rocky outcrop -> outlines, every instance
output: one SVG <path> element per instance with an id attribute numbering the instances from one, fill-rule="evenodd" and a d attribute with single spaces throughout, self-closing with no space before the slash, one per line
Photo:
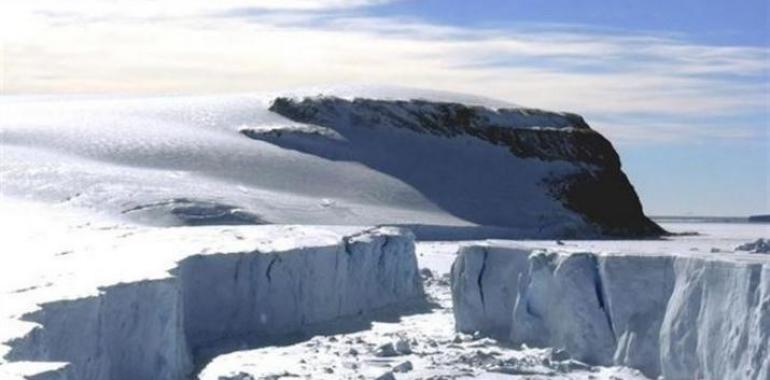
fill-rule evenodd
<path id="1" fill-rule="evenodd" d="M 743 244 L 735 248 L 736 251 L 742 251 L 750 253 L 759 254 L 770 254 L 770 239 L 765 239 L 761 238 L 754 241 Z"/>
<path id="2" fill-rule="evenodd" d="M 749 216 L 748 221 L 754 223 L 770 223 L 770 215 L 751 215 L 753 216 Z"/>
<path id="3" fill-rule="evenodd" d="M 554 175 L 543 180 L 548 192 L 567 208 L 579 214 L 588 222 L 595 225 L 606 235 L 629 236 L 655 236 L 665 232 L 644 215 L 641 204 L 634 189 L 622 171 L 618 155 L 609 141 L 600 134 L 589 127 L 582 117 L 569 113 L 558 113 L 526 108 L 506 108 L 496 109 L 443 102 L 360 99 L 347 100 L 335 97 L 319 97 L 298 99 L 281 97 L 274 100 L 269 110 L 297 122 L 312 124 L 333 129 L 348 128 L 397 128 L 446 138 L 469 137 L 508 149 L 515 157 L 548 161 L 566 161 L 580 168 L 574 173 Z"/>
<path id="4" fill-rule="evenodd" d="M 589 221 L 598 225 L 606 235 L 624 237 L 644 237 L 659 236 L 666 233 L 661 227 L 644 215 L 641 203 L 633 187 L 627 177 L 619 168 L 615 169 L 599 167 L 594 169 L 589 167 L 577 174 L 551 177 L 544 181 L 549 187 L 551 194 L 562 202 L 564 206 L 582 215 Z"/>
<path id="5" fill-rule="evenodd" d="M 609 167 L 620 168 L 618 157 L 607 140 L 591 129 L 579 114 L 557 113 L 534 109 L 502 109 L 494 110 L 479 106 L 469 106 L 457 103 L 445 103 L 416 100 L 409 101 L 365 99 L 346 100 L 334 97 L 317 97 L 298 100 L 291 98 L 277 98 L 269 109 L 294 121 L 324 126 L 339 125 L 341 120 L 354 127 L 368 127 L 385 126 L 408 129 L 421 133 L 426 133 L 444 137 L 472 136 L 490 143 L 507 147 L 514 154 L 520 157 L 585 162 Z"/>

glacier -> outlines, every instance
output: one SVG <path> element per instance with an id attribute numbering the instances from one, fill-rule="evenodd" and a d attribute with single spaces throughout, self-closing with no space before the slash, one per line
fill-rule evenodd
<path id="1" fill-rule="evenodd" d="M 574 358 L 594 365 L 622 365 L 639 369 L 647 376 L 673 380 L 699 378 L 710 379 L 744 379 L 763 380 L 770 377 L 770 260 L 746 254 L 713 254 L 706 252 L 676 251 L 676 245 L 670 245 L 667 252 L 660 252 L 661 242 L 634 242 L 619 250 L 616 243 L 600 242 L 589 248 L 579 243 L 572 247 L 534 242 L 491 242 L 467 245 L 461 249 L 452 269 L 452 291 L 456 329 L 463 332 L 480 332 L 515 344 L 563 348 Z"/>
<path id="2" fill-rule="evenodd" d="M 396 228 L 264 226 L 260 227 L 187 227 L 161 230 L 121 232 L 121 237 L 110 236 L 111 244 L 95 244 L 91 253 L 78 251 L 59 256 L 60 260 L 93 261 L 89 266 L 74 265 L 75 274 L 62 269 L 54 283 L 21 289 L 1 294 L 3 327 L 0 331 L 0 375 L 4 378 L 88 380 L 93 379 L 189 379 L 199 361 L 237 344 L 254 344 L 296 334 L 312 333 L 324 324 L 364 315 L 384 307 L 422 300 L 423 289 L 418 275 L 412 233 Z M 73 281 L 94 281 L 79 292 L 73 292 Z M 109 249 L 110 255 L 100 254 Z"/>

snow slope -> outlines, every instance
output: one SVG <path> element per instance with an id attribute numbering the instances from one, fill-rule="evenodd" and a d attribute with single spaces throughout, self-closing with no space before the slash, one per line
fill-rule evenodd
<path id="1" fill-rule="evenodd" d="M 729 248 L 706 248 L 694 238 L 670 242 L 570 242 L 565 245 L 542 242 L 492 242 L 467 246 L 461 250 L 452 270 L 454 309 L 457 330 L 468 332 L 479 331 L 519 344 L 564 348 L 573 358 L 593 364 L 627 366 L 639 369 L 651 378 L 661 375 L 666 379 L 768 379 L 770 373 L 770 258 L 734 252 Z M 706 240 L 713 246 L 718 240 Z"/>
<path id="2" fill-rule="evenodd" d="M 49 220 L 44 227 L 58 230 L 47 236 L 58 249 L 30 244 L 22 235 L 14 237 L 30 250 L 26 255 L 2 255 L 0 265 L 0 358 L 0 378 L 59 378 L 71 380 L 106 379 L 189 379 L 196 365 L 234 347 L 250 346 L 309 333 L 323 325 L 346 317 L 361 316 L 380 308 L 423 298 L 417 270 L 411 233 L 393 228 L 331 227 L 294 226 L 141 228 L 110 225 L 56 225 Z M 35 228 L 18 221 L 20 234 L 32 233 Z"/>
<path id="3" fill-rule="evenodd" d="M 333 95 L 342 100 L 355 96 L 376 99 L 426 99 L 487 107 L 514 107 L 500 102 L 460 95 L 409 89 L 342 87 L 305 89 L 286 93 L 189 97 L 38 97 L 8 96 L 0 98 L 0 150 L 0 194 L 89 210 L 135 223 L 161 225 L 240 224 L 316 224 L 361 225 L 388 224 L 419 225 L 418 233 L 455 232 L 485 226 L 478 232 L 523 236 L 594 235 L 603 232 L 550 191 L 570 192 L 552 184 L 564 184 L 563 178 L 581 177 L 578 188 L 611 189 L 601 181 L 619 181 L 629 198 L 633 217 L 645 218 L 625 177 L 604 176 L 589 164 L 570 162 L 566 156 L 556 160 L 545 151 L 516 155 L 506 148 L 464 134 L 448 138 L 404 129 L 380 128 L 367 122 L 356 134 L 348 130 L 296 122 L 269 110 L 277 96 Z M 528 130 L 577 129 L 588 131 L 579 117 L 531 110 L 497 111 L 486 110 L 479 121 L 526 126 Z M 532 148 L 539 145 L 534 142 L 521 145 Z M 431 115 L 430 107 L 419 112 Z"/>

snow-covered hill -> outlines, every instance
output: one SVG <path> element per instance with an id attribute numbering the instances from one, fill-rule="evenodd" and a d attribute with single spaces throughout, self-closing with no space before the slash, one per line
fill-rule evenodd
<path id="1" fill-rule="evenodd" d="M 662 231 L 645 217 L 635 191 L 622 171 L 619 158 L 609 141 L 596 132 L 579 115 L 522 108 L 493 108 L 450 102 L 415 100 L 342 99 L 337 97 L 319 96 L 300 99 L 277 98 L 269 109 L 294 121 L 328 128 L 325 133 L 305 131 L 306 140 L 299 137 L 303 134 L 294 130 L 286 136 L 246 129 L 241 132 L 251 137 L 335 160 L 354 160 L 403 180 L 455 215 L 482 225 L 514 227 L 528 223 L 519 212 L 529 210 L 528 218 L 544 226 L 553 222 L 547 212 L 538 213 L 537 208 L 547 209 L 554 200 L 582 217 L 584 223 L 598 227 L 597 232 L 614 235 L 655 235 Z M 537 161 L 541 172 L 533 168 L 528 171 L 515 168 L 513 160 Z M 468 145 L 481 144 L 477 150 L 466 147 L 446 150 L 447 141 L 459 140 Z M 503 147 L 512 155 L 507 162 L 489 161 Z M 586 226 L 576 226 L 580 231 L 570 231 L 561 224 L 561 234 L 586 234 L 591 228 Z M 341 143 L 328 145 L 319 142 L 321 135 Z M 549 199 L 535 202 L 538 190 L 546 193 Z M 416 135 L 432 137 L 416 144 Z M 568 168 L 553 164 L 567 162 Z M 359 148 L 374 144 L 369 150 Z"/>
<path id="2" fill-rule="evenodd" d="M 641 206 L 609 142 L 590 129 L 579 116 L 519 108 L 501 102 L 461 95 L 406 89 L 341 87 L 278 93 L 205 97 L 5 97 L 0 100 L 3 115 L 0 124 L 2 194 L 86 209 L 135 223 L 163 225 L 250 224 L 270 223 L 363 225 L 382 224 L 418 225 L 417 234 L 468 233 L 531 237 L 536 236 L 653 235 L 662 231 L 643 215 Z"/>

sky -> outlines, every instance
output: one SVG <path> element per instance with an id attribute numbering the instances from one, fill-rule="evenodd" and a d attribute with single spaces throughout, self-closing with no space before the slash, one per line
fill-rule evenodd
<path id="1" fill-rule="evenodd" d="M 110 0 L 16 0 L 0 2 L 0 91 L 4 94 L 199 94 L 249 92 L 331 84 L 385 84 L 438 89 L 482 95 L 532 107 L 581 113 L 595 129 L 609 137 L 620 153 L 624 168 L 639 193 L 648 215 L 741 215 L 770 213 L 770 7 L 766 0 L 485 0 Z"/>

